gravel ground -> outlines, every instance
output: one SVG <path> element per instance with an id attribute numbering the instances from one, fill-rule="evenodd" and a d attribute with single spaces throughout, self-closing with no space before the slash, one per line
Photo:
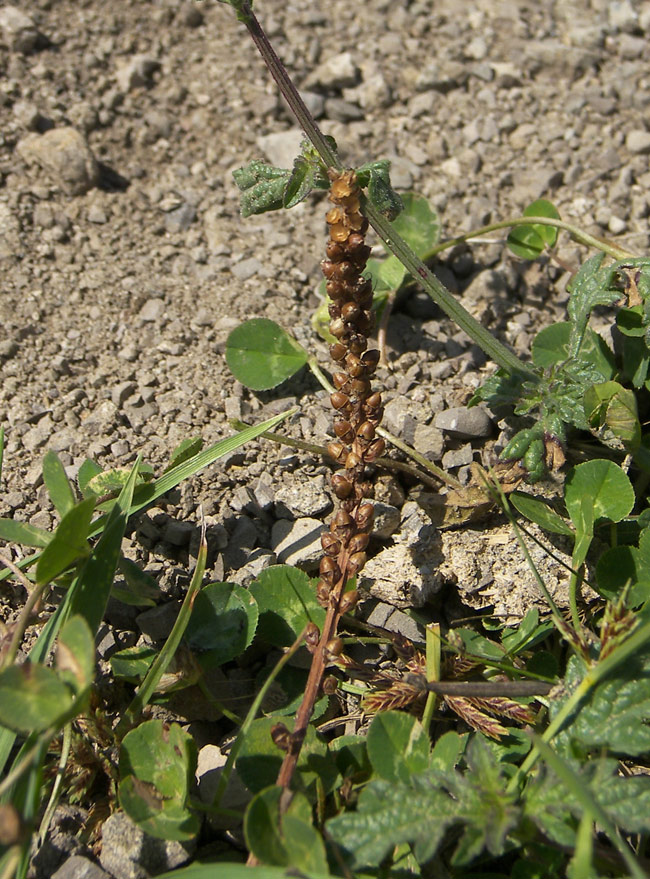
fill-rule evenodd
<path id="1" fill-rule="evenodd" d="M 232 170 L 257 157 L 287 167 L 300 138 L 243 27 L 227 7 L 215 2 L 26 0 L 19 7 L 0 5 L 0 317 L 0 421 L 7 431 L 0 514 L 48 528 L 56 521 L 40 478 L 43 453 L 53 448 L 72 477 L 86 456 L 106 467 L 129 465 L 138 454 L 159 470 L 180 440 L 201 434 L 207 444 L 229 434 L 228 418 L 260 420 L 299 402 L 302 410 L 286 430 L 297 438 L 324 443 L 330 420 L 326 395 L 310 375 L 302 374 L 270 393 L 251 394 L 232 378 L 223 358 L 226 336 L 242 319 L 269 317 L 289 329 L 328 366 L 326 346 L 310 331 L 325 235 L 322 201 L 310 200 L 292 211 L 240 220 Z M 644 254 L 649 244 L 650 70 L 647 63 L 650 2 L 479 0 L 329 2 L 259 0 L 257 13 L 319 121 L 351 166 L 382 156 L 392 160 L 394 186 L 426 195 L 439 212 L 445 237 L 518 213 L 540 195 L 553 200 L 564 218 Z M 184 485 L 136 522 L 125 545 L 127 554 L 156 576 L 167 600 L 181 597 L 193 561 L 200 506 L 209 524 L 211 577 L 247 582 L 266 565 L 289 559 L 297 531 L 314 535 L 332 504 L 323 460 L 265 444 L 252 444 Z M 506 436 L 493 421 L 451 423 L 444 410 L 462 407 L 492 365 L 422 294 L 412 293 L 393 314 L 388 331 L 389 368 L 378 374 L 386 387 L 386 426 L 465 481 L 472 461 L 492 462 Z M 519 589 L 509 605 L 509 588 L 527 577 L 500 523 L 477 530 L 438 532 L 408 495 L 413 485 L 385 476 L 380 493 L 385 515 L 383 538 L 374 547 L 382 623 L 388 625 L 393 609 L 428 603 L 450 619 L 474 606 L 517 618 L 535 596 Z M 565 238 L 557 262 L 523 263 L 508 255 L 497 236 L 452 252 L 436 271 L 473 314 L 523 356 L 540 327 L 564 318 L 566 282 L 585 254 Z M 117 647 L 146 631 L 146 619 L 128 624 L 114 607 Z M 393 587 L 380 576 L 383 568 L 409 570 Z M 561 588 L 561 568 L 546 573 Z M 5 596 L 5 617 L 16 610 Z"/>

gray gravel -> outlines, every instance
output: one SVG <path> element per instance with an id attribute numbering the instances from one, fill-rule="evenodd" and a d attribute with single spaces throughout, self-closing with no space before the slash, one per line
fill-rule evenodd
<path id="1" fill-rule="evenodd" d="M 231 433 L 228 418 L 260 420 L 299 402 L 301 413 L 282 428 L 296 439 L 325 444 L 331 417 L 322 390 L 306 371 L 273 392 L 252 394 L 233 379 L 223 359 L 227 335 L 240 321 L 257 315 L 277 320 L 328 366 L 327 347 L 311 331 L 324 239 L 323 200 L 311 199 L 291 211 L 240 220 L 232 170 L 257 157 L 289 167 L 301 137 L 239 22 L 223 3 L 27 1 L 0 9 L 0 256 L 3 284 L 0 306 L 0 421 L 7 431 L 0 514 L 49 528 L 57 521 L 42 484 L 41 459 L 47 448 L 55 449 L 72 478 L 87 456 L 105 467 L 128 467 L 139 453 L 160 473 L 177 443 L 200 434 L 207 445 Z M 565 5 L 505 0 L 460 5 L 452 0 L 315 4 L 266 0 L 258 12 L 326 134 L 335 136 L 345 160 L 353 165 L 381 157 L 392 158 L 395 183 L 426 195 L 439 212 L 444 237 L 520 213 L 530 200 L 552 198 L 564 218 L 643 254 L 650 246 L 650 78 L 646 60 L 650 18 L 649 0 L 581 0 Z M 332 506 L 328 465 L 313 454 L 259 442 L 232 453 L 135 521 L 125 551 L 159 583 L 162 609 L 139 621 L 169 627 L 165 603 L 181 600 L 197 553 L 199 516 L 208 522 L 209 578 L 247 582 L 269 564 L 287 560 L 313 571 L 319 556 L 318 534 Z M 494 369 L 475 345 L 419 293 L 399 303 L 388 324 L 388 367 L 380 369 L 388 429 L 465 480 L 471 460 L 493 463 L 497 454 L 492 423 L 482 410 L 464 409 L 476 386 Z M 501 233 L 450 252 L 435 270 L 469 311 L 523 357 L 540 327 L 564 319 L 569 273 L 587 253 L 560 236 L 559 263 L 524 263 L 507 254 Z M 407 502 L 412 480 L 391 476 L 381 487 L 380 539 L 373 540 L 363 583 L 392 606 L 436 604 L 454 585 L 492 531 L 440 533 Z M 468 603 L 515 616 L 533 600 L 525 590 L 511 600 L 506 572 L 524 581 L 518 558 L 501 571 L 473 570 Z M 112 603 L 111 620 L 138 632 L 134 609 Z M 0 613 L 10 622 L 18 602 L 3 595 Z M 102 855 L 103 869 L 120 878 L 122 869 Z M 481 554 L 498 567 L 502 552 Z M 564 589 L 559 572 L 547 573 Z"/>

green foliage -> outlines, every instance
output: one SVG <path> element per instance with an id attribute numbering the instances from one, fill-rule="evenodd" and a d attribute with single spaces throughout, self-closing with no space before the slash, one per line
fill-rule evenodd
<path id="1" fill-rule="evenodd" d="M 256 629 L 258 617 L 258 605 L 253 595 L 247 590 L 235 584 L 227 583 L 215 583 L 207 586 L 197 595 L 185 634 L 187 644 L 195 653 L 201 666 L 205 669 L 221 665 L 242 654 L 251 643 Z"/>
<path id="2" fill-rule="evenodd" d="M 192 838 L 197 834 L 199 827 L 198 817 L 189 810 L 187 802 L 196 766 L 196 746 L 192 737 L 176 724 L 168 725 L 159 720 L 152 720 L 141 724 L 124 738 L 120 755 L 120 773 L 119 794 L 120 804 L 126 813 L 146 832 L 159 838 L 184 841 Z"/>
<path id="3" fill-rule="evenodd" d="M 507 244 L 513 253 L 523 259 L 537 259 L 547 247 L 552 248 L 556 243 L 558 231 L 556 227 L 539 224 L 516 225 L 507 237 Z M 523 212 L 523 217 L 544 217 L 559 219 L 560 215 L 555 206 L 546 200 L 540 199 L 530 204 Z"/>
<path id="4" fill-rule="evenodd" d="M 249 587 L 249 591 L 256 600 L 259 608 L 259 637 L 268 643 L 278 647 L 290 646 L 300 634 L 308 623 L 313 622 L 321 629 L 325 618 L 325 611 L 318 603 L 315 596 L 314 584 L 302 570 L 286 565 L 277 565 L 265 569 Z"/>
<path id="5" fill-rule="evenodd" d="M 308 361 L 308 355 L 304 348 L 276 323 L 264 318 L 253 318 L 242 324 L 231 332 L 228 338 L 226 348 L 226 360 L 235 377 L 245 385 L 254 390 L 265 390 L 276 386 L 296 373 Z"/>

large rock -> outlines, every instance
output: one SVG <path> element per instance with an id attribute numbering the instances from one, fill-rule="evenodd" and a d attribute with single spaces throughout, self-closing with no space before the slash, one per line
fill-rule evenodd
<path id="1" fill-rule="evenodd" d="M 102 834 L 102 848 L 100 859 L 101 866 L 116 879 L 145 879 L 175 869 L 188 861 L 195 850 L 196 845 L 194 841 L 183 843 L 155 838 L 145 833 L 123 813 L 117 812 L 109 817 L 103 825 Z"/>
<path id="2" fill-rule="evenodd" d="M 49 131 L 44 134 L 29 134 L 17 143 L 16 151 L 28 165 L 36 165 L 43 169 L 54 183 L 70 195 L 81 195 L 97 185 L 99 178 L 99 168 L 94 156 L 82 134 L 72 127 L 61 127 Z"/>
<path id="3" fill-rule="evenodd" d="M 0 6 L 0 28 L 4 41 L 11 50 L 24 54 L 28 54 L 35 50 L 42 39 L 32 19 L 22 11 L 13 5 Z"/>

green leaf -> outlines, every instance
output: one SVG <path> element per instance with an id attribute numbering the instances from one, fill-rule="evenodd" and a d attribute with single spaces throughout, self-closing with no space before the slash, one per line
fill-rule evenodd
<path id="1" fill-rule="evenodd" d="M 274 785 L 284 756 L 273 741 L 271 735 L 271 729 L 277 722 L 284 723 L 286 718 L 278 716 L 268 716 L 253 720 L 245 737 L 236 764 L 237 770 L 242 781 L 251 792 L 256 793 L 263 789 Z M 311 794 L 321 783 L 326 791 L 331 790 L 338 774 L 334 760 L 328 753 L 326 744 L 318 735 L 313 726 L 309 726 L 301 750 L 294 779 L 297 789 Z"/>
<path id="2" fill-rule="evenodd" d="M 99 497 L 109 494 L 115 494 L 120 492 L 126 484 L 130 476 L 131 472 L 131 468 L 114 468 L 99 473 L 90 479 L 86 485 L 87 492 Z M 149 465 L 141 464 L 138 474 L 137 483 L 147 482 L 153 478 L 153 470 Z"/>
<path id="3" fill-rule="evenodd" d="M 288 209 L 293 207 L 305 199 L 310 193 L 314 187 L 314 166 L 302 156 L 298 156 L 294 161 L 294 165 L 287 183 L 283 196 L 283 208 Z"/>
<path id="4" fill-rule="evenodd" d="M 244 821 L 244 833 L 249 851 L 263 863 L 280 866 L 290 866 L 301 871 L 328 871 L 327 859 L 322 838 L 313 825 L 311 804 L 302 794 L 295 793 L 286 811 L 281 815 L 280 805 L 284 788 L 273 786 L 260 791 L 252 800 L 247 809 Z"/>
<path id="5" fill-rule="evenodd" d="M 444 791 L 436 787 L 428 777 L 413 777 L 410 785 L 374 779 L 361 791 L 356 812 L 344 813 L 328 821 L 326 827 L 329 836 L 351 858 L 353 867 L 377 866 L 396 845 L 411 843 L 418 862 L 423 863 L 433 857 L 448 828 L 462 819 L 463 807 Z"/>
<path id="6" fill-rule="evenodd" d="M 265 569 L 249 587 L 249 591 L 257 601 L 260 615 L 259 620 L 258 634 L 261 639 L 277 647 L 291 646 L 308 622 L 313 622 L 321 629 L 325 619 L 325 611 L 318 603 L 313 585 L 305 572 L 287 565 L 277 565 Z"/>
<path id="7" fill-rule="evenodd" d="M 592 428 L 609 427 L 613 434 L 623 442 L 634 447 L 638 446 L 641 440 L 641 428 L 639 420 L 635 393 L 614 381 L 609 381 L 591 386 L 584 395 L 584 407 L 585 415 Z"/>
<path id="8" fill-rule="evenodd" d="M 37 663 L 33 664 L 28 660 L 22 664 L 11 666 L 0 673 L 0 723 L 8 729 L 18 733 L 28 734 L 41 732 L 52 726 L 56 728 L 71 709 L 75 701 L 73 692 L 61 678 L 51 669 Z"/>
<path id="9" fill-rule="evenodd" d="M 195 653 L 200 664 L 204 669 L 213 668 L 241 655 L 251 643 L 255 633 L 258 619 L 258 607 L 255 598 L 246 588 L 230 583 L 214 583 L 206 586 L 196 597 L 189 622 L 185 634 L 186 643 Z"/>
<path id="10" fill-rule="evenodd" d="M 118 791 L 121 806 L 127 814 L 141 829 L 157 838 L 182 841 L 193 838 L 198 832 L 200 826 L 199 819 L 187 808 L 187 801 L 196 766 L 196 746 L 192 737 L 176 724 L 168 725 L 159 720 L 151 720 L 143 723 L 127 734 L 122 743 L 119 768 L 120 780 Z"/>
<path id="11" fill-rule="evenodd" d="M 596 567 L 597 590 L 602 595 L 610 599 L 616 599 L 628 582 L 636 584 L 638 567 L 638 550 L 634 547 L 622 545 L 606 549 L 599 557 Z"/>
<path id="12" fill-rule="evenodd" d="M 42 529 L 32 525 L 12 519 L 0 519 L 0 539 L 4 540 L 10 543 L 17 543 L 26 546 L 42 548 L 46 547 L 52 538 L 52 534 Z"/>
<path id="13" fill-rule="evenodd" d="M 558 228 L 542 224 L 518 225 L 509 234 L 507 240 L 508 247 L 518 256 L 525 259 L 536 259 L 546 247 L 553 247 L 557 241 Z M 528 205 L 524 211 L 522 216 L 539 217 L 546 217 L 554 219 L 560 219 L 559 213 L 553 204 L 544 199 L 539 199 Z"/>
<path id="14" fill-rule="evenodd" d="M 428 768 L 430 753 L 429 736 L 422 726 L 413 716 L 397 711 L 379 712 L 374 718 L 368 731 L 367 742 L 368 755 L 374 770 L 379 777 L 391 781 L 407 781 L 412 774 L 423 772 Z"/>
<path id="15" fill-rule="evenodd" d="M 250 10 L 253 8 L 253 0 L 233 0 L 218 0 L 231 6 L 235 10 L 237 19 L 238 20 L 246 24 L 251 20 Z"/>
<path id="16" fill-rule="evenodd" d="M 60 677 L 68 682 L 78 697 L 83 696 L 89 688 L 94 678 L 95 658 L 95 647 L 94 638 L 85 620 L 80 615 L 74 615 L 69 618 L 63 626 L 60 633 L 57 648 L 56 664 Z"/>
<path id="17" fill-rule="evenodd" d="M 590 534 L 594 521 L 601 518 L 614 522 L 619 522 L 631 512 L 635 501 L 634 490 L 628 477 L 621 468 L 611 461 L 598 459 L 585 462 L 575 467 L 568 476 L 565 486 L 565 501 L 570 517 L 578 532 Z"/>
<path id="18" fill-rule="evenodd" d="M 563 518 L 556 513 L 546 502 L 539 498 L 520 491 L 514 491 L 507 497 L 516 510 L 530 521 L 535 523 L 548 532 L 569 536 L 573 536 L 573 531 Z"/>
<path id="19" fill-rule="evenodd" d="M 126 648 L 112 655 L 109 661 L 114 675 L 135 683 L 140 681 L 146 674 L 158 653 L 155 647 L 144 645 Z"/>
<path id="20" fill-rule="evenodd" d="M 235 377 L 246 386 L 254 390 L 264 390 L 272 388 L 294 375 L 308 360 L 308 354 L 303 347 L 275 322 L 264 318 L 255 318 L 245 322 L 230 333 L 226 346 L 226 360 Z"/>
<path id="21" fill-rule="evenodd" d="M 195 862 L 191 866 L 160 875 L 157 879 L 251 879 L 251 868 L 243 863 L 217 862 L 211 862 L 203 864 Z M 332 879 L 331 873 L 316 873 L 312 871 L 305 872 L 301 870 L 298 877 L 295 868 L 285 867 L 255 866 L 254 871 L 254 879 Z"/>
<path id="22" fill-rule="evenodd" d="M 453 731 L 448 731 L 441 736 L 436 742 L 432 750 L 430 757 L 430 768 L 444 772 L 454 769 L 463 753 L 467 742 L 467 734 L 461 735 Z"/>
<path id="23" fill-rule="evenodd" d="M 502 643 L 509 656 L 513 656 L 524 650 L 528 650 L 547 635 L 553 628 L 553 624 L 549 621 L 540 624 L 538 608 L 531 608 L 526 614 L 517 629 L 504 629 L 502 636 Z"/>
<path id="24" fill-rule="evenodd" d="M 284 193 L 290 177 L 291 171 L 274 167 L 260 161 L 252 161 L 247 167 L 234 170 L 233 175 L 236 184 L 242 193 L 240 201 L 241 215 L 245 218 L 252 215 L 282 208 L 284 203 Z"/>
<path id="25" fill-rule="evenodd" d="M 48 450 L 43 459 L 43 477 L 50 499 L 61 518 L 72 509 L 76 501 L 74 492 L 60 460 L 54 451 Z"/>
<path id="26" fill-rule="evenodd" d="M 118 564 L 119 571 L 124 577 L 125 586 L 118 582 L 114 583 L 111 589 L 111 596 L 129 605 L 150 607 L 155 605 L 157 600 L 161 597 L 160 589 L 154 577 L 144 571 L 138 564 L 122 555 Z"/>
<path id="27" fill-rule="evenodd" d="M 87 542 L 95 506 L 95 498 L 91 497 L 80 502 L 64 515 L 50 540 L 44 549 L 36 565 L 36 580 L 38 584 L 49 583 L 75 563 L 88 556 L 90 548 Z"/>
<path id="28" fill-rule="evenodd" d="M 394 221 L 403 208 L 402 200 L 392 187 L 389 173 L 390 161 L 383 159 L 365 164 L 356 169 L 357 180 L 360 186 L 368 189 L 368 195 L 371 201 L 377 209 L 381 213 L 390 221 Z"/>
<path id="29" fill-rule="evenodd" d="M 80 466 L 77 475 L 77 482 L 81 493 L 84 498 L 89 496 L 91 493 L 88 488 L 88 484 L 92 478 L 102 472 L 102 468 L 95 462 L 90 459 L 85 459 Z"/>
<path id="30" fill-rule="evenodd" d="M 74 586 L 71 612 L 81 614 L 88 624 L 92 632 L 96 632 L 103 618 L 120 557 L 121 543 L 125 531 L 139 469 L 140 461 L 138 457 L 132 469 L 130 477 L 120 493 L 109 515 L 101 537 L 80 572 Z M 92 497 L 82 502 L 93 505 L 95 499 Z"/>
<path id="31" fill-rule="evenodd" d="M 571 328 L 570 322 L 557 322 L 541 330 L 536 336 L 532 343 L 531 354 L 533 362 L 536 366 L 545 369 L 562 362 L 568 358 L 568 350 Z"/>
<path id="32" fill-rule="evenodd" d="M 569 346 L 569 353 L 571 357 L 576 357 L 582 345 L 589 315 L 596 305 L 611 305 L 620 298 L 620 291 L 609 287 L 614 268 L 611 266 L 601 269 L 604 257 L 604 253 L 598 253 L 586 261 L 572 279 L 568 288 L 570 296 L 567 308 L 569 316 L 573 325 Z"/>
<path id="33" fill-rule="evenodd" d="M 582 706 L 570 727 L 562 735 L 584 748 L 597 749 L 607 749 L 613 753 L 630 756 L 642 755 L 650 749 L 650 652 L 646 646 L 641 654 L 630 658 L 619 666 L 604 680 L 596 686 L 589 700 Z M 567 668 L 567 679 L 580 677 L 583 665 L 576 657 L 572 657 Z M 554 705 L 554 713 L 561 709 L 564 699 Z"/>
<path id="34" fill-rule="evenodd" d="M 203 449 L 204 441 L 201 436 L 185 438 L 173 451 L 164 472 L 166 472 L 197 455 Z"/>

